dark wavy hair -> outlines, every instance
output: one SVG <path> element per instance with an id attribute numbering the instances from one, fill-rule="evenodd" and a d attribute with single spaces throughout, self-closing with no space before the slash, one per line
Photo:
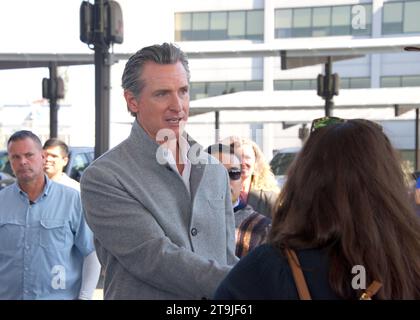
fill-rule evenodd
<path id="1" fill-rule="evenodd" d="M 321 128 L 313 132 L 289 169 L 288 178 L 275 206 L 269 240 L 275 247 L 300 249 L 307 248 L 325 248 L 330 256 L 329 278 L 330 286 L 338 296 L 347 299 L 358 298 L 362 292 L 351 288 L 352 266 L 363 265 L 366 271 L 366 285 L 376 279 L 384 285 L 374 298 L 381 299 L 420 299 L 420 220 L 415 214 L 409 200 L 399 158 L 388 139 L 377 124 L 361 119 L 355 119 Z"/>

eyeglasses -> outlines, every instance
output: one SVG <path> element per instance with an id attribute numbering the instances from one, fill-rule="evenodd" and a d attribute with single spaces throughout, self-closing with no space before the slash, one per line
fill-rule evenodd
<path id="1" fill-rule="evenodd" d="M 348 122 L 347 121 L 347 119 L 344 119 L 336 117 L 332 117 L 326 116 L 328 117 L 317 118 L 319 119 L 314 119 L 312 122 L 310 133 L 311 131 L 311 133 L 318 129 L 326 127 L 331 125 Z M 373 121 L 368 120 L 364 119 L 351 119 L 354 120 L 362 121 L 366 123 L 372 124 L 382 131 L 383 131 L 383 129 L 381 125 Z"/>
<path id="2" fill-rule="evenodd" d="M 235 168 L 232 168 L 228 169 L 229 178 L 232 180 L 237 180 L 241 178 L 241 173 L 242 173 L 241 169 Z"/>
<path id="3" fill-rule="evenodd" d="M 327 117 L 318 118 L 313 120 L 312 123 L 310 131 L 311 133 L 316 130 L 321 128 L 326 127 L 330 125 L 342 123 L 346 122 L 346 120 L 341 118 L 335 117 Z"/>

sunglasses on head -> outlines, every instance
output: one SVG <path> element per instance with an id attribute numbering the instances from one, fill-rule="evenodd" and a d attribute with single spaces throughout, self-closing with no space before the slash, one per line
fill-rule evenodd
<path id="1" fill-rule="evenodd" d="M 242 173 L 241 169 L 235 168 L 232 168 L 228 169 L 229 178 L 232 180 L 237 180 L 241 178 L 241 173 Z"/>
<path id="2" fill-rule="evenodd" d="M 318 118 L 313 120 L 312 123 L 310 131 L 311 133 L 318 129 L 326 127 L 332 125 L 337 124 L 344 123 L 348 120 L 337 117 L 331 117 L 327 116 L 327 117 Z M 364 121 L 368 123 L 372 124 L 379 128 L 381 131 L 383 127 L 379 124 L 375 122 L 369 120 L 363 119 L 354 119 L 352 120 L 357 120 Z"/>
<path id="3" fill-rule="evenodd" d="M 331 125 L 335 124 L 342 123 L 346 122 L 346 120 L 341 118 L 335 117 L 331 117 L 327 116 L 327 117 L 318 118 L 313 120 L 312 122 L 310 131 L 311 133 L 316 130 Z"/>

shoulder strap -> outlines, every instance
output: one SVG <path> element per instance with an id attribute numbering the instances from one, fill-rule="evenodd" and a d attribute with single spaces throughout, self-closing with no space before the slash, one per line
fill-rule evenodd
<path id="1" fill-rule="evenodd" d="M 311 298 L 301 267 L 297 256 L 294 250 L 290 249 L 285 249 L 286 256 L 289 264 L 292 271 L 293 277 L 298 291 L 299 297 L 302 300 L 311 300 Z"/>
<path id="2" fill-rule="evenodd" d="M 360 300 L 371 300 L 371 297 L 376 294 L 378 290 L 382 287 L 382 283 L 378 281 L 374 280 L 365 291 L 362 295 L 361 294 Z"/>

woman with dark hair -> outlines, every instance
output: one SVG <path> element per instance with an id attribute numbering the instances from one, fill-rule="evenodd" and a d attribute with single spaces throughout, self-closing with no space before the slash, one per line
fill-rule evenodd
<path id="1" fill-rule="evenodd" d="M 235 266 L 218 288 L 215 299 L 298 299 L 298 293 L 291 266 L 296 263 L 303 274 L 312 299 L 358 299 L 365 288 L 374 281 L 383 285 L 372 298 L 379 299 L 420 299 L 420 220 L 414 213 L 409 201 L 399 159 L 390 142 L 378 124 L 362 119 L 345 120 L 337 118 L 327 117 L 313 121 L 310 137 L 289 169 L 287 181 L 276 203 L 268 244 L 258 247 Z M 296 251 L 297 258 L 288 260 L 286 256 L 289 249 Z"/>

